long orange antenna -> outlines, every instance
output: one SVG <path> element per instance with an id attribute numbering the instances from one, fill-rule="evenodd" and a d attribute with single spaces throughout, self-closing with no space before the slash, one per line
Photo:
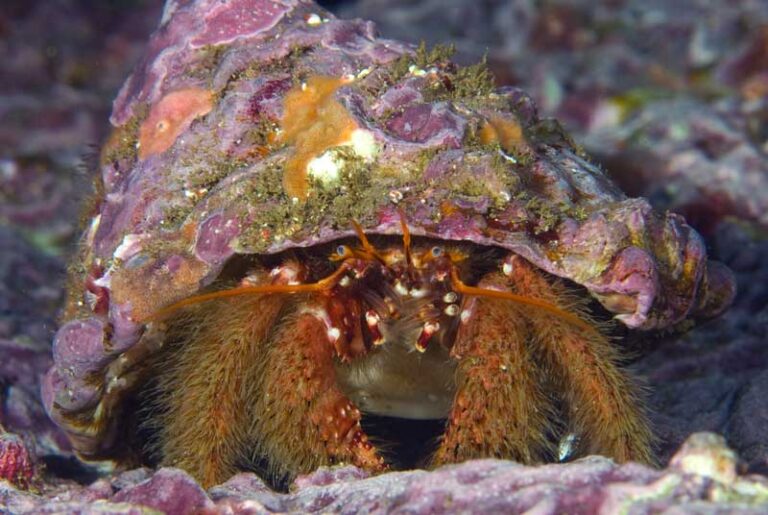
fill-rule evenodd
<path id="1" fill-rule="evenodd" d="M 230 289 L 202 294 L 190 297 L 169 305 L 150 315 L 140 322 L 145 323 L 161 320 L 181 308 L 217 299 L 228 298 L 245 295 L 270 294 L 284 294 L 307 293 L 325 291 L 335 286 L 340 278 L 349 269 L 349 263 L 345 261 L 340 267 L 331 274 L 317 282 L 305 284 L 277 284 L 242 286 Z"/>
<path id="2" fill-rule="evenodd" d="M 597 332 L 594 327 L 577 316 L 564 310 L 553 304 L 546 301 L 534 298 L 518 295 L 511 292 L 487 289 L 477 287 L 469 286 L 463 283 L 458 276 L 457 270 L 454 267 L 451 271 L 452 287 L 459 293 L 464 295 L 500 299 L 511 301 L 523 305 L 532 306 L 547 312 L 579 328 L 589 332 Z"/>

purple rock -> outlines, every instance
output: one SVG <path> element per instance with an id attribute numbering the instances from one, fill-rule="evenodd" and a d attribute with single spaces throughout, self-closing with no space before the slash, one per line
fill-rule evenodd
<path id="1" fill-rule="evenodd" d="M 465 121 L 450 111 L 447 105 L 433 104 L 418 104 L 407 107 L 388 121 L 386 126 L 388 130 L 406 142 L 427 144 L 431 146 L 444 146 L 448 148 L 460 148 L 464 133 Z"/>
<path id="2" fill-rule="evenodd" d="M 16 513 L 135 513 L 150 508 L 172 514 L 199 511 L 207 513 L 301 513 L 321 511 L 325 513 L 442 513 L 491 512 L 520 513 L 530 510 L 546 514 L 567 513 L 581 514 L 626 512 L 635 513 L 689 513 L 704 509 L 719 513 L 760 513 L 768 506 L 762 493 L 768 485 L 764 477 L 743 475 L 739 472 L 737 457 L 717 435 L 701 433 L 692 436 L 676 454 L 668 468 L 656 470 L 634 463 L 619 465 L 603 457 L 591 457 L 568 463 L 529 467 L 501 460 L 483 460 L 443 467 L 430 472 L 420 470 L 391 473 L 373 477 L 354 467 L 323 469 L 299 479 L 288 493 L 273 492 L 254 474 L 240 474 L 206 493 L 186 474 L 176 469 L 162 469 L 148 474 L 147 468 L 128 472 L 97 481 L 90 486 L 49 487 L 35 496 L 0 482 L 0 499 Z"/>
<path id="3" fill-rule="evenodd" d="M 152 477 L 133 486 L 128 486 L 114 495 L 111 500 L 115 502 L 123 502 L 155 509 L 171 515 L 180 515 L 213 507 L 213 503 L 202 488 L 187 474 L 183 471 L 171 468 L 164 468 L 158 470 Z"/>

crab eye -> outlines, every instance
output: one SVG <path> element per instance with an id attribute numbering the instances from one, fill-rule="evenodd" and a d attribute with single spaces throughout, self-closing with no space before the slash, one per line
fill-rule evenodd
<path id="1" fill-rule="evenodd" d="M 336 252 L 339 257 L 344 257 L 348 254 L 349 250 L 350 249 L 346 246 L 344 245 L 340 245 L 336 247 Z"/>
<path id="2" fill-rule="evenodd" d="M 434 258 L 442 256 L 443 252 L 443 249 L 440 247 L 436 246 L 431 249 L 431 253 Z"/>

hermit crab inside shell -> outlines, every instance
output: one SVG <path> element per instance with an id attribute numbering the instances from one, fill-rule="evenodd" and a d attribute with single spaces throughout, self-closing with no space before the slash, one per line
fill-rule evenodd
<path id="1" fill-rule="evenodd" d="M 46 407 L 82 457 L 183 467 L 206 485 L 218 484 L 239 470 L 266 470 L 280 478 L 328 464 L 351 463 L 375 473 L 403 465 L 395 439 L 410 444 L 411 464 L 433 466 L 475 458 L 500 457 L 532 464 L 597 453 L 621 460 L 653 461 L 653 438 L 635 381 L 623 367 L 622 346 L 608 320 L 635 330 L 667 329 L 687 318 L 718 315 L 732 300 L 734 283 L 727 268 L 707 260 L 702 238 L 675 214 L 653 212 L 646 200 L 626 198 L 552 120 L 540 120 L 530 99 L 518 89 L 496 88 L 484 63 L 461 68 L 451 62 L 448 48 L 429 49 L 377 38 L 370 22 L 338 20 L 311 2 L 254 0 L 170 2 L 145 56 L 116 99 L 111 120 L 115 128 L 101 152 L 99 194 L 78 255 L 73 259 L 66 319 L 54 341 L 55 364 L 42 387 Z M 436 430 L 429 438 L 383 429 L 396 420 L 419 420 Z"/>

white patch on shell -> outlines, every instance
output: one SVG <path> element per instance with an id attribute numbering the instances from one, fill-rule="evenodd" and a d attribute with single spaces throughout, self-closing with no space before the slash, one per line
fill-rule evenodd
<path id="1" fill-rule="evenodd" d="M 138 234 L 126 234 L 124 237 L 120 245 L 114 250 L 113 257 L 120 260 L 125 261 L 137 254 L 142 248 L 140 244 L 146 237 L 146 235 Z"/>
<path id="2" fill-rule="evenodd" d="M 86 245 L 88 248 L 92 248 L 95 236 L 98 229 L 100 225 L 101 218 L 101 214 L 98 214 L 92 219 L 85 239 Z"/>
<path id="3" fill-rule="evenodd" d="M 336 148 L 332 148 L 309 161 L 306 168 L 308 176 L 318 181 L 325 188 L 336 186 L 340 180 L 346 161 Z M 351 147 L 354 153 L 367 162 L 373 161 L 380 150 L 376 142 L 372 132 L 362 129 L 355 129 L 351 134 L 349 139 L 339 146 Z"/>
<path id="4" fill-rule="evenodd" d="M 412 64 L 413 65 L 410 65 L 408 70 L 411 75 L 418 77 L 424 76 L 428 73 L 426 71 L 422 69 L 417 66 Z"/>
<path id="5" fill-rule="evenodd" d="M 375 158 L 379 151 L 379 147 L 376 143 L 373 133 L 367 130 L 357 128 L 351 134 L 349 142 L 355 153 L 367 161 L 371 161 Z"/>
<path id="6" fill-rule="evenodd" d="M 501 156 L 505 159 L 513 164 L 517 164 L 518 163 L 517 159 L 513 156 L 506 153 L 503 150 L 499 149 L 498 151 Z"/>
<path id="7" fill-rule="evenodd" d="M 403 198 L 404 197 L 402 192 L 398 190 L 391 190 L 388 195 L 390 200 L 393 204 L 398 204 Z"/>
<path id="8" fill-rule="evenodd" d="M 345 161 L 332 149 L 325 152 L 318 157 L 313 158 L 307 165 L 307 172 L 310 177 L 318 181 L 325 187 L 331 187 L 338 183 Z"/>
<path id="9" fill-rule="evenodd" d="M 199 200 L 208 193 L 208 188 L 198 188 L 196 189 L 184 189 L 183 192 L 185 197 L 195 202 Z"/>

